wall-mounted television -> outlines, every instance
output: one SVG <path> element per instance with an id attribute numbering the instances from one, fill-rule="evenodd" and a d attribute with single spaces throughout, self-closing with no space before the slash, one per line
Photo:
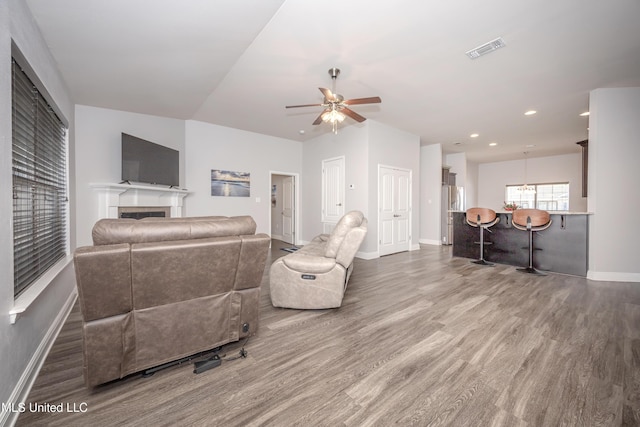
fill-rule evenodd
<path id="1" fill-rule="evenodd" d="M 122 182 L 135 182 L 162 185 L 175 186 L 179 186 L 179 151 L 163 146 L 122 132 Z"/>

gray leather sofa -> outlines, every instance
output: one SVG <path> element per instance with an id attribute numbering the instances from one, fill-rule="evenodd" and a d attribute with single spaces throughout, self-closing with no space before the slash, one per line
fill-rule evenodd
<path id="1" fill-rule="evenodd" d="M 104 219 L 97 222 L 92 231 L 94 246 L 77 248 L 74 257 L 77 285 L 83 321 L 84 376 L 86 385 L 93 386 L 223 345 L 254 334 L 258 328 L 259 296 L 270 240 L 266 234 L 255 234 L 256 224 L 250 216 L 156 219 Z"/>
<path id="2" fill-rule="evenodd" d="M 340 307 L 342 302 L 349 278 L 353 270 L 353 260 L 366 235 L 367 229 L 367 220 L 360 211 L 351 211 L 342 217 L 331 234 L 322 234 L 315 237 L 311 242 L 295 252 L 280 258 L 273 263 L 270 270 L 270 295 L 273 306 L 278 307 L 305 309 L 320 309 Z"/>

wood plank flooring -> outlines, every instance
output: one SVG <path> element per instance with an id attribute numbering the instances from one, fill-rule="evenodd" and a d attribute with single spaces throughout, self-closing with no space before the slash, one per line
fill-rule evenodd
<path id="1" fill-rule="evenodd" d="M 451 256 L 449 247 L 424 246 L 419 250 L 366 261 L 358 259 L 341 309 L 300 311 L 272 307 L 269 300 L 268 268 L 264 275 L 259 331 L 247 344 L 248 358 L 224 362 L 220 367 L 195 376 L 191 364 L 178 365 L 147 378 L 134 376 L 89 390 L 83 386 L 82 367 L 81 318 L 76 305 L 55 343 L 30 394 L 28 403 L 72 404 L 87 411 L 75 413 L 26 412 L 20 415 L 17 426 L 348 426 L 599 426 L 640 425 L 640 283 L 591 282 L 583 278 L 553 274 L 542 277 L 527 276 L 508 266 L 483 267 Z M 229 357 L 237 356 L 241 343 L 227 345 L 222 351 Z M 286 254 L 275 240 L 269 261 Z"/>

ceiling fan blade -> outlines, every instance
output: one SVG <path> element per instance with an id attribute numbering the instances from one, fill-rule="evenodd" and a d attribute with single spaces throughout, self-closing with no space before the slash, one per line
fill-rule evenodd
<path id="1" fill-rule="evenodd" d="M 323 122 L 322 117 L 322 116 L 326 111 L 325 109 L 316 119 L 312 124 L 314 125 L 318 125 Z"/>
<path id="2" fill-rule="evenodd" d="M 347 100 L 343 101 L 343 104 L 350 105 L 366 104 L 377 103 L 381 103 L 381 98 L 379 97 L 369 97 L 367 98 L 360 98 Z"/>
<path id="3" fill-rule="evenodd" d="M 335 96 L 329 89 L 323 88 L 319 88 L 319 89 L 323 94 L 326 100 L 330 102 L 335 102 L 336 100 Z"/>
<path id="4" fill-rule="evenodd" d="M 343 107 L 343 108 L 339 110 L 346 115 L 359 122 L 363 122 L 367 119 L 354 111 L 346 107 Z"/>
<path id="5" fill-rule="evenodd" d="M 291 108 L 308 107 L 321 106 L 324 104 L 306 104 L 302 105 L 299 105 L 285 106 L 285 108 Z"/>

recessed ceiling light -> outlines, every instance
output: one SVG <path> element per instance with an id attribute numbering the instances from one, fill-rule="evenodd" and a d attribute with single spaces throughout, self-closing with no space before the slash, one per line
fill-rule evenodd
<path id="1" fill-rule="evenodd" d="M 589 111 L 587 111 L 582 113 L 581 112 L 580 116 L 589 116 L 590 112 L 589 114 Z"/>
<path id="2" fill-rule="evenodd" d="M 305 130 L 299 130 L 299 134 L 301 135 L 305 134 Z"/>
<path id="3" fill-rule="evenodd" d="M 527 116 L 536 114 L 538 112 L 535 110 L 531 110 L 527 111 L 523 114 L 527 115 Z"/>
<path id="4" fill-rule="evenodd" d="M 475 133 L 474 133 L 470 135 L 471 138 L 475 138 L 479 136 L 479 134 Z"/>
<path id="5" fill-rule="evenodd" d="M 498 145 L 497 142 L 492 142 L 488 144 L 490 145 L 488 146 L 493 146 L 491 147 L 496 146 Z"/>
<path id="6" fill-rule="evenodd" d="M 535 144 L 529 144 L 525 145 L 526 148 L 530 148 L 535 147 Z"/>

